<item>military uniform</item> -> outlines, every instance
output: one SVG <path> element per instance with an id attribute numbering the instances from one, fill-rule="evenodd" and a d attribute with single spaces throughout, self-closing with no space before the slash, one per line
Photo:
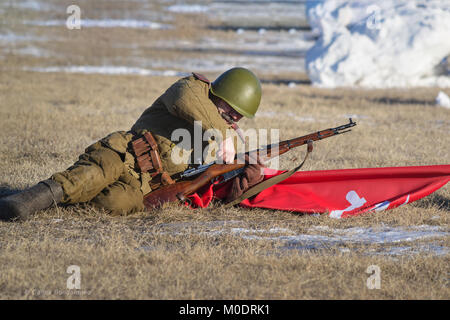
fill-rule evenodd
<path id="1" fill-rule="evenodd" d="M 107 209 L 116 214 L 130 213 L 144 210 L 143 196 L 164 184 L 175 183 L 178 174 L 194 163 L 199 163 L 197 153 L 204 163 L 215 160 L 216 147 L 221 146 L 219 158 L 233 159 L 235 153 L 231 151 L 229 138 L 233 131 L 227 123 L 237 130 L 236 122 L 243 116 L 252 118 L 258 109 L 261 97 L 261 87 L 259 79 L 248 69 L 237 67 L 224 72 L 211 84 L 204 76 L 197 74 L 181 79 L 174 84 L 145 111 L 129 131 L 120 131 L 112 133 L 88 147 L 75 164 L 62 172 L 56 173 L 50 178 L 20 192 L 0 199 L 0 220 L 26 219 L 33 213 L 58 204 L 90 203 L 95 206 Z M 235 177 L 233 184 L 239 185 L 232 194 L 236 196 L 261 177 L 258 165 L 249 164 L 242 175 Z M 213 148 L 205 149 L 210 143 L 218 143 Z M 201 121 L 201 129 L 195 125 L 195 121 Z M 206 139 L 205 132 L 214 134 Z M 237 142 L 234 138 L 235 151 Z M 190 140 L 190 145 L 184 142 Z M 220 141 L 220 137 L 227 140 Z M 228 118 L 226 122 L 222 117 Z"/>
<path id="2" fill-rule="evenodd" d="M 137 165 L 135 152 L 130 147 L 134 139 L 149 131 L 156 141 L 163 170 L 170 176 L 174 175 L 187 169 L 189 163 L 173 163 L 171 155 L 177 146 L 171 139 L 172 131 L 181 128 L 188 130 L 193 140 L 194 136 L 194 121 L 201 121 L 203 131 L 210 129 L 216 129 L 225 137 L 230 127 L 222 118 L 213 102 L 209 98 L 210 83 L 203 75 L 194 74 L 176 82 L 145 111 L 128 132 L 123 131 L 115 132 L 88 147 L 76 163 L 65 171 L 52 175 L 51 179 L 61 185 L 64 192 L 62 203 L 70 204 L 82 202 L 88 202 L 95 206 L 108 209 L 115 214 L 131 213 L 144 210 L 143 196 L 151 191 L 152 175 L 148 172 L 142 172 Z M 191 146 L 195 146 L 192 140 Z"/>

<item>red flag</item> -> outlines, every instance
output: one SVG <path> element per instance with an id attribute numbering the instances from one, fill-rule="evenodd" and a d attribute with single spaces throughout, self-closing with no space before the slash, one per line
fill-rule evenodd
<path id="1" fill-rule="evenodd" d="M 400 167 L 353 169 L 298 172 L 286 180 L 263 191 L 251 198 L 241 202 L 239 206 L 254 208 L 264 208 L 296 212 L 315 213 L 328 213 L 332 217 L 338 218 L 357 215 L 367 211 L 377 211 L 391 209 L 415 201 L 428 195 L 440 188 L 450 181 L 450 165 L 436 165 L 432 166 L 422 166 Z M 211 186 L 192 196 L 191 199 L 194 206 L 207 207 L 213 198 L 224 199 L 231 184 L 226 183 L 221 185 Z M 266 168 L 265 180 L 283 172 Z"/>

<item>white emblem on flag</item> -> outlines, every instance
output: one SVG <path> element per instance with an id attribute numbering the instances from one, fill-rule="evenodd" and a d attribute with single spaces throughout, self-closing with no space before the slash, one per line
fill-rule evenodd
<path id="1" fill-rule="evenodd" d="M 329 216 L 333 218 L 341 218 L 342 214 L 345 212 L 351 211 L 358 208 L 363 206 L 366 202 L 365 198 L 360 198 L 356 191 L 352 190 L 348 192 L 346 196 L 346 200 L 351 204 L 350 206 L 343 210 L 334 210 L 330 212 Z"/>

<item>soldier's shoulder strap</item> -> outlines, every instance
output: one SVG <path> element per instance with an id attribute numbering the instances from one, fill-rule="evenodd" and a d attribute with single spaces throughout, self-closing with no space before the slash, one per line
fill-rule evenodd
<path id="1" fill-rule="evenodd" d="M 198 73 L 192 72 L 193 76 L 197 79 L 202 81 L 208 84 L 209 86 L 210 82 L 207 78 L 207 77 L 203 75 Z"/>

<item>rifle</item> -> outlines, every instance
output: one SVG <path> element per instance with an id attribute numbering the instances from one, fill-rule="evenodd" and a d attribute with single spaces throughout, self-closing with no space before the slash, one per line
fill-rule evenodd
<path id="1" fill-rule="evenodd" d="M 234 162 L 230 164 L 221 164 L 214 162 L 209 164 L 201 165 L 195 168 L 189 169 L 180 174 L 180 178 L 188 178 L 198 176 L 191 180 L 186 180 L 167 185 L 164 185 L 149 193 L 144 198 L 144 204 L 148 209 L 158 207 L 167 202 L 186 201 L 188 196 L 193 194 L 202 187 L 210 183 L 217 181 L 222 178 L 224 182 L 238 175 L 243 171 L 246 164 L 238 160 L 243 158 L 241 154 L 236 156 Z M 314 133 L 292 139 L 287 140 L 245 153 L 248 158 L 253 157 L 253 158 L 261 156 L 267 160 L 285 153 L 290 150 L 305 144 L 309 144 L 313 141 L 318 141 L 333 136 L 351 131 L 351 128 L 357 124 L 349 117 L 349 123 L 337 127 L 319 131 Z"/>

